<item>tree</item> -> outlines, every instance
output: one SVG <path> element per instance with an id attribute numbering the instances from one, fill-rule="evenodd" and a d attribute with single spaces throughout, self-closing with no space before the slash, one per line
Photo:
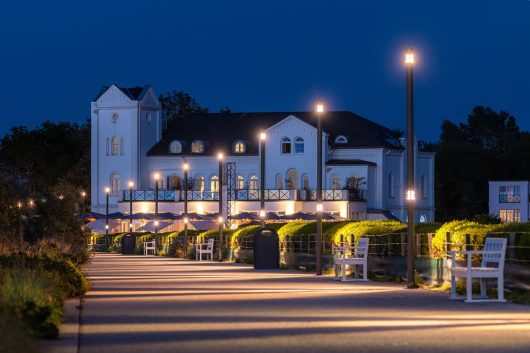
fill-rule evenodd
<path id="1" fill-rule="evenodd" d="M 166 113 L 166 117 L 168 121 L 194 113 L 208 113 L 208 108 L 202 108 L 198 102 L 186 92 L 174 90 L 165 94 L 161 94 L 159 97 L 160 103 L 161 101 L 162 108 Z"/>

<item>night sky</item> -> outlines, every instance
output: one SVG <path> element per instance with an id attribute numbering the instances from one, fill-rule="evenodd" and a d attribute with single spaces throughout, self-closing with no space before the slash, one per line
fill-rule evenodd
<path id="1" fill-rule="evenodd" d="M 420 139 L 433 140 L 438 139 L 440 122 L 445 118 L 456 122 L 464 121 L 474 105 L 483 105 L 513 113 L 522 129 L 530 129 L 530 4 L 529 0 L 392 1 L 346 1 L 228 0 L 74 1 L 10 1 L 2 4 L 0 15 L 0 34 L 2 49 L 0 53 L 1 105 L 0 134 L 4 134 L 11 126 L 19 124 L 35 127 L 44 120 L 81 122 L 89 117 L 89 104 L 101 86 L 113 83 L 124 86 L 152 84 L 158 94 L 174 89 L 187 91 L 212 112 L 228 105 L 233 111 L 289 111 L 310 110 L 315 99 L 322 98 L 331 110 L 350 110 L 391 128 L 405 128 L 405 98 L 402 54 L 409 44 L 416 48 L 418 63 L 415 72 L 416 131 Z"/>

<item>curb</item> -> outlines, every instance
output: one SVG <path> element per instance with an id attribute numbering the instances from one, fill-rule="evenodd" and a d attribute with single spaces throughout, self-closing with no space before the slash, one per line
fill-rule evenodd
<path id="1" fill-rule="evenodd" d="M 55 340 L 52 340 L 45 343 L 48 348 L 44 350 L 48 353 L 78 353 L 79 349 L 80 321 L 81 299 L 80 297 L 66 300 L 64 303 L 64 308 L 65 314 L 60 329 L 59 337 Z"/>

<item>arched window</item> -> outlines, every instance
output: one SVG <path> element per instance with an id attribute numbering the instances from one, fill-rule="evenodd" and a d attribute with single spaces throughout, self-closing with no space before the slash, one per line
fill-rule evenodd
<path id="1" fill-rule="evenodd" d="M 255 175 L 251 175 L 249 179 L 249 189 L 256 190 L 258 189 L 258 177 Z"/>
<path id="2" fill-rule="evenodd" d="M 123 156 L 124 154 L 124 140 L 122 137 L 120 140 L 120 149 L 119 147 L 120 152 L 120 156 Z"/>
<path id="3" fill-rule="evenodd" d="M 203 192 L 204 190 L 204 177 L 201 175 L 196 175 L 194 181 L 194 191 L 198 191 Z"/>
<path id="4" fill-rule="evenodd" d="M 245 186 L 244 177 L 241 175 L 237 175 L 236 180 L 236 189 L 241 190 L 245 188 Z"/>
<path id="5" fill-rule="evenodd" d="M 110 177 L 110 182 L 111 196 L 118 196 L 120 190 L 121 180 L 120 182 L 120 177 L 118 173 L 112 173 Z"/>
<path id="6" fill-rule="evenodd" d="M 302 177 L 302 188 L 305 190 L 309 190 L 309 178 L 307 174 L 303 174 Z"/>
<path id="7" fill-rule="evenodd" d="M 295 145 L 295 154 L 303 154 L 304 152 L 304 139 L 301 137 L 296 137 L 294 141 Z"/>
<path id="8" fill-rule="evenodd" d="M 210 177 L 210 191 L 213 192 L 219 192 L 219 177 L 216 175 L 214 175 Z"/>
<path id="9" fill-rule="evenodd" d="M 169 152 L 173 154 L 182 153 L 182 146 L 180 142 L 178 141 L 172 141 L 170 144 L 169 148 Z"/>
<path id="10" fill-rule="evenodd" d="M 347 137 L 343 135 L 340 135 L 335 138 L 335 143 L 338 144 L 344 144 L 348 143 L 348 139 Z"/>
<path id="11" fill-rule="evenodd" d="M 119 140 L 117 136 L 113 136 L 111 140 L 111 155 L 115 156 L 119 154 Z"/>
<path id="12" fill-rule="evenodd" d="M 291 154 L 291 140 L 287 137 L 283 137 L 281 141 L 281 153 L 284 154 Z"/>
<path id="13" fill-rule="evenodd" d="M 420 186 L 421 196 L 424 200 L 425 199 L 428 197 L 427 187 L 427 183 L 425 174 L 423 174 L 420 179 Z"/>
<path id="14" fill-rule="evenodd" d="M 198 140 L 194 141 L 193 141 L 191 146 L 192 152 L 193 153 L 204 153 L 204 144 L 202 141 Z"/>
<path id="15" fill-rule="evenodd" d="M 277 174 L 275 180 L 276 178 L 276 188 L 279 190 L 283 190 L 283 179 L 281 174 Z"/>
<path id="16" fill-rule="evenodd" d="M 387 186 L 388 197 L 390 198 L 394 198 L 395 197 L 394 182 L 394 177 L 392 172 L 391 171 L 388 175 Z"/>
<path id="17" fill-rule="evenodd" d="M 298 189 L 298 178 L 296 169 L 293 168 L 288 170 L 287 175 L 286 184 L 287 182 L 287 189 L 291 190 L 295 190 Z"/>
<path id="18" fill-rule="evenodd" d="M 330 189 L 334 190 L 338 190 L 342 189 L 340 183 L 340 178 L 337 174 L 333 174 L 331 177 L 330 182 Z"/>
<path id="19" fill-rule="evenodd" d="M 246 151 L 246 144 L 242 141 L 236 141 L 233 146 L 233 152 L 238 154 L 247 152 Z"/>

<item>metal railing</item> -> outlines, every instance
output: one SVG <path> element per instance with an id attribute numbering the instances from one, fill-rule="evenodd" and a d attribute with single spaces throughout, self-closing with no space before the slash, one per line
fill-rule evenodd
<path id="1" fill-rule="evenodd" d="M 155 190 L 132 190 L 132 201 L 155 201 Z M 158 190 L 158 201 L 175 201 L 177 194 L 175 190 Z M 122 201 L 131 201 L 131 191 L 127 190 L 123 190 L 123 194 Z"/>

